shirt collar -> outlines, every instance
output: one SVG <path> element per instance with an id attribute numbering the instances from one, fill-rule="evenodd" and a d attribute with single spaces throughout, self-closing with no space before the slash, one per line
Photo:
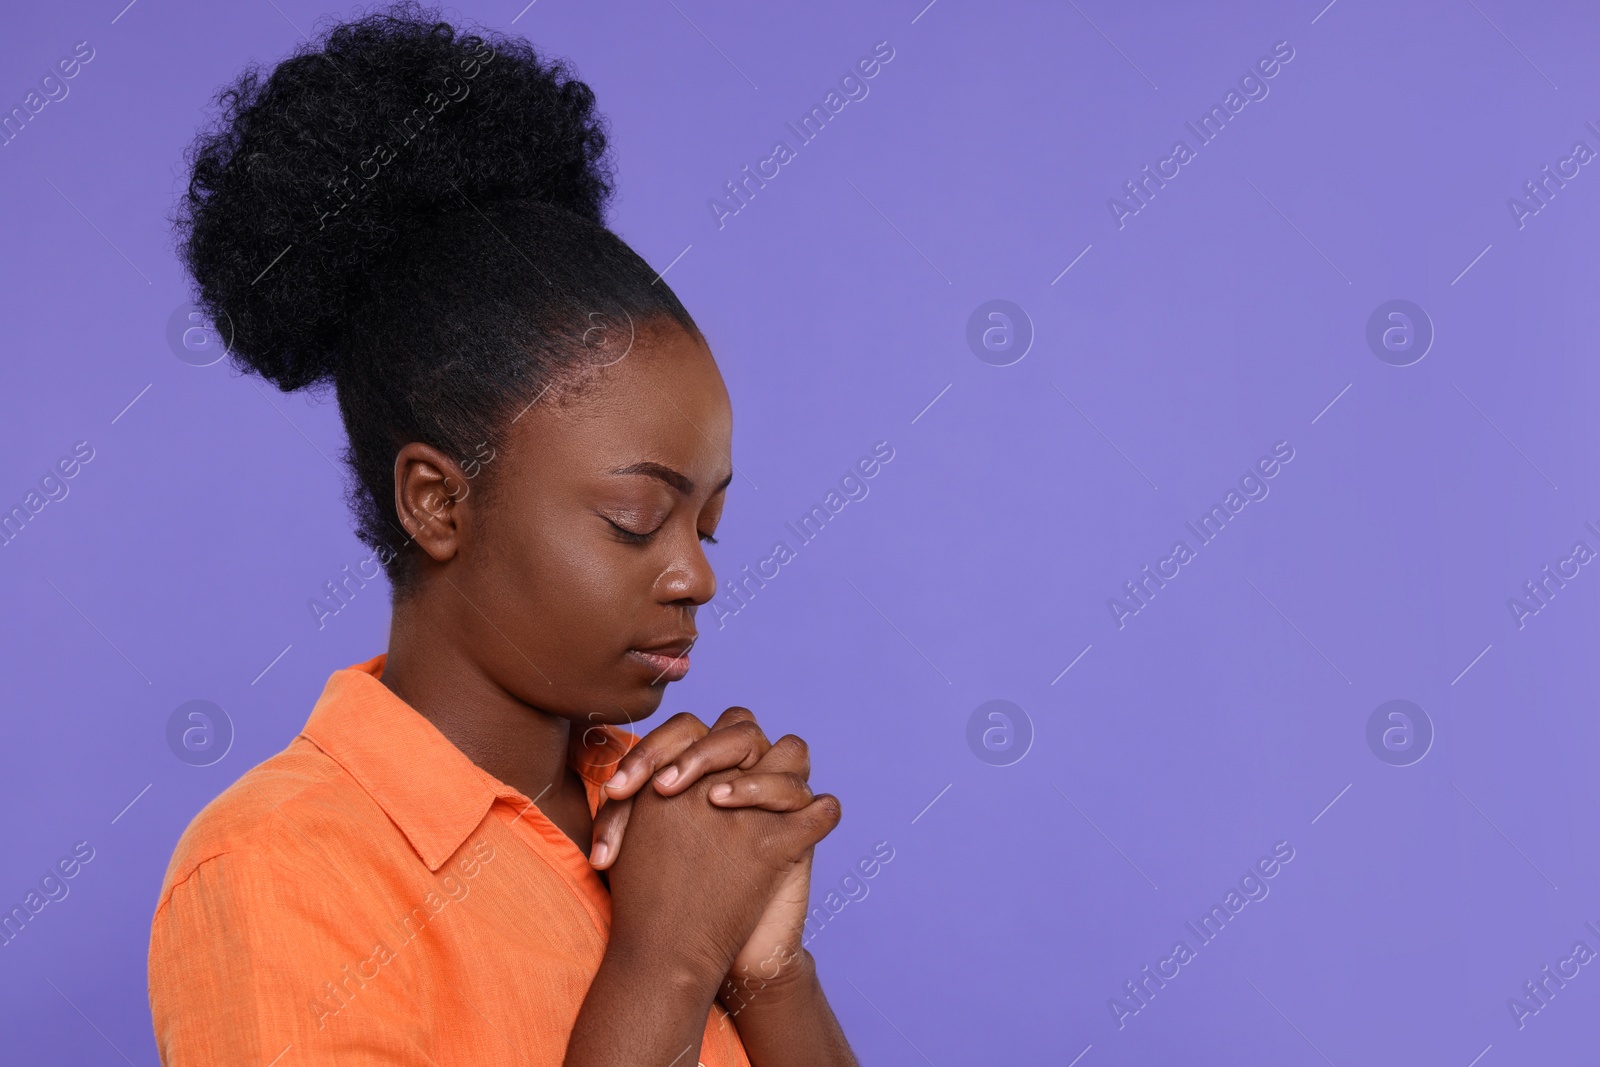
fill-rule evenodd
<path id="1" fill-rule="evenodd" d="M 523 810 L 531 803 L 522 793 L 479 768 L 430 722 L 379 681 L 387 655 L 383 654 L 332 673 L 301 734 L 349 773 L 397 825 L 430 871 L 437 871 L 476 829 L 496 799 L 507 799 Z M 592 814 L 601 802 L 599 787 L 610 777 L 622 755 L 639 740 L 634 734 L 609 726 L 575 732 L 567 763 L 584 779 Z"/>

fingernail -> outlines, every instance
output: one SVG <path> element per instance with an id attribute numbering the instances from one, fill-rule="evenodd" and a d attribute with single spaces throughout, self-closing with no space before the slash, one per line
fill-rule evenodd
<path id="1" fill-rule="evenodd" d="M 620 789 L 626 786 L 630 772 L 627 770 L 619 770 L 606 783 L 609 788 Z"/>
<path id="2" fill-rule="evenodd" d="M 669 787 L 679 778 L 680 773 L 678 768 L 674 766 L 670 766 L 656 776 L 656 780 L 659 785 L 664 788 Z"/>
<path id="3" fill-rule="evenodd" d="M 608 843 L 604 839 L 593 846 L 590 859 L 591 865 L 595 867 L 601 866 L 606 860 L 610 851 Z"/>
<path id="4" fill-rule="evenodd" d="M 712 787 L 709 794 L 710 798 L 714 800 L 720 800 L 725 799 L 731 795 L 733 791 L 731 784 L 723 783 Z"/>

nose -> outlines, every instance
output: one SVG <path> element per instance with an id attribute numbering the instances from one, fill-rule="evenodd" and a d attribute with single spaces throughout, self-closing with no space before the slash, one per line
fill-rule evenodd
<path id="1" fill-rule="evenodd" d="M 683 550 L 679 552 L 663 572 L 657 582 L 657 595 L 663 604 L 682 607 L 697 607 L 711 600 L 717 593 L 715 573 L 701 546 L 697 535 Z"/>

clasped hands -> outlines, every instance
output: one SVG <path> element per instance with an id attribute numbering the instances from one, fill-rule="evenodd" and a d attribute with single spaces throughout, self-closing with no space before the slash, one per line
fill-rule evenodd
<path id="1" fill-rule="evenodd" d="M 645 736 L 623 757 L 602 790 L 603 801 L 595 817 L 590 862 L 596 870 L 610 870 L 614 897 L 629 880 L 618 866 L 629 825 L 667 827 L 662 820 L 680 816 L 678 831 L 709 861 L 706 873 L 721 876 L 715 895 L 731 894 L 745 920 L 727 932 L 739 944 L 728 965 L 720 995 L 731 1011 L 730 989 L 758 982 L 761 989 L 809 974 L 810 961 L 802 946 L 814 845 L 840 821 L 839 801 L 829 794 L 813 795 L 809 785 L 810 762 L 807 744 L 792 733 L 770 743 L 748 708 L 730 707 L 709 728 L 693 714 L 679 713 Z M 663 858 L 641 840 L 637 845 L 655 859 Z M 703 940 L 683 931 L 697 945 Z M 740 816 L 739 811 L 770 813 Z M 743 931 L 756 916 L 747 936 Z"/>

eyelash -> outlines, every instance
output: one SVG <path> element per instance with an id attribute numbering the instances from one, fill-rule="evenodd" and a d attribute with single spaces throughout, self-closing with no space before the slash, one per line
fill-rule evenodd
<path id="1" fill-rule="evenodd" d="M 648 543 L 653 536 L 654 532 L 643 534 L 628 530 L 607 518 L 606 520 L 620 538 L 630 544 L 642 545 Z M 713 535 L 702 533 L 698 536 L 702 542 L 713 545 L 719 543 Z"/>

